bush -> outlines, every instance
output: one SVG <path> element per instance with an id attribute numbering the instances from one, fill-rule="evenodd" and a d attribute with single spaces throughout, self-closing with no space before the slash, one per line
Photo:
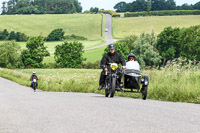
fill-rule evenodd
<path id="1" fill-rule="evenodd" d="M 181 46 L 178 48 L 181 48 L 181 56 L 182 56 L 188 59 L 189 60 L 193 60 L 200 61 L 200 26 L 192 26 L 192 27 L 184 29 L 182 31 L 180 35 L 180 42 L 179 46 Z"/>
<path id="2" fill-rule="evenodd" d="M 27 41 L 29 37 L 23 33 L 19 32 L 15 33 L 16 32 L 12 31 L 10 33 L 6 30 L 8 29 L 4 29 L 4 31 L 0 32 L 0 40 L 14 40 L 18 42 Z"/>
<path id="3" fill-rule="evenodd" d="M 178 28 L 172 28 L 170 27 L 166 28 L 158 35 L 156 47 L 162 57 L 162 62 L 164 66 L 168 60 L 172 60 L 175 58 L 184 57 L 188 60 L 193 60 L 200 61 L 200 38 L 200 26 L 192 26 L 192 27 L 180 29 Z"/>
<path id="4" fill-rule="evenodd" d="M 176 58 L 180 57 L 180 53 L 181 49 L 180 50 L 181 45 L 180 43 L 181 37 L 180 39 L 181 29 L 179 28 L 174 28 L 168 27 L 166 28 L 158 35 L 157 40 L 156 47 L 160 54 L 162 58 L 162 62 L 163 66 L 165 65 L 168 60 L 174 60 L 172 59 Z"/>
<path id="5" fill-rule="evenodd" d="M 8 33 L 7 29 L 3 29 L 5 30 L 1 32 L 0 30 L 0 40 L 7 40 L 7 39 L 9 35 L 9 31 Z"/>
<path id="6" fill-rule="evenodd" d="M 99 10 L 100 13 L 109 14 L 112 16 L 112 15 L 116 14 L 116 12 L 112 10 Z"/>
<path id="7" fill-rule="evenodd" d="M 46 41 L 61 41 L 64 37 L 65 31 L 64 33 L 63 29 L 59 28 L 57 29 L 55 29 L 47 36 Z"/>
<path id="8" fill-rule="evenodd" d="M 67 40 L 86 40 L 88 39 L 82 36 L 78 36 L 73 34 L 72 35 L 68 35 L 64 36 L 64 39 Z"/>
<path id="9" fill-rule="evenodd" d="M 127 17 L 133 17 L 148 16 L 165 16 L 180 15 L 200 15 L 200 10 L 170 10 L 168 11 L 158 11 L 142 12 L 137 12 L 125 13 L 124 16 Z"/>
<path id="10" fill-rule="evenodd" d="M 51 54 L 45 49 L 48 48 L 44 46 L 44 42 L 42 37 L 40 36 L 38 37 L 34 37 L 30 38 L 26 45 L 27 49 L 22 51 L 21 55 L 22 59 L 22 61 L 24 65 L 26 68 L 30 68 L 34 67 L 35 68 L 39 68 L 43 67 L 43 66 L 42 62 L 45 56 L 49 56 Z"/>
<path id="11" fill-rule="evenodd" d="M 112 17 L 120 17 L 122 15 L 118 14 L 113 14 Z"/>
<path id="12" fill-rule="evenodd" d="M 160 58 L 159 54 L 155 48 L 154 48 L 156 41 L 155 42 L 155 37 L 154 33 L 150 34 L 146 34 L 144 33 L 142 34 L 141 34 L 140 38 L 135 42 L 135 46 L 134 47 L 133 52 L 136 56 L 136 60 L 138 60 L 142 67 L 146 66 L 150 66 L 153 67 L 154 65 L 158 65 L 160 62 Z"/>
<path id="13" fill-rule="evenodd" d="M 0 67 L 7 68 L 20 68 L 22 66 L 22 62 L 20 56 L 20 46 L 14 42 L 13 41 L 11 42 L 7 42 L 0 45 Z"/>
<path id="14" fill-rule="evenodd" d="M 80 43 L 75 41 L 76 42 L 64 42 L 63 44 L 59 45 L 58 44 L 55 48 L 55 54 L 54 52 L 55 58 L 54 56 L 56 63 L 57 63 L 59 67 L 66 68 L 80 68 L 82 63 L 85 59 L 84 60 L 83 55 L 84 51 L 83 50 L 84 46 Z"/>

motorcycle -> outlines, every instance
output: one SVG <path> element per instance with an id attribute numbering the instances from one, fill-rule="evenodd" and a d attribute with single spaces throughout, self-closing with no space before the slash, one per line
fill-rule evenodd
<path id="1" fill-rule="evenodd" d="M 110 94 L 110 97 L 114 97 L 115 91 L 120 91 L 120 88 L 119 77 L 120 79 L 119 74 L 121 73 L 120 69 L 117 68 L 119 68 L 117 64 L 115 63 L 109 63 L 110 67 L 109 71 L 105 72 L 106 77 L 105 82 L 105 88 L 104 86 L 105 90 L 105 97 L 108 97 Z"/>
<path id="2" fill-rule="evenodd" d="M 148 88 L 149 83 L 149 79 L 147 75 L 142 75 L 140 70 L 128 69 L 122 70 L 124 69 L 119 69 L 118 65 L 115 63 L 110 63 L 110 70 L 104 75 L 106 75 L 105 84 L 104 89 L 105 87 L 105 97 L 108 97 L 110 94 L 110 97 L 114 97 L 115 91 L 125 92 L 136 93 L 142 93 L 142 99 L 146 101 Z M 119 83 L 120 74 L 122 74 L 122 81 L 124 81 L 123 83 Z"/>
<path id="3" fill-rule="evenodd" d="M 32 87 L 35 93 L 37 86 L 37 80 L 35 79 L 33 79 L 33 83 Z"/>

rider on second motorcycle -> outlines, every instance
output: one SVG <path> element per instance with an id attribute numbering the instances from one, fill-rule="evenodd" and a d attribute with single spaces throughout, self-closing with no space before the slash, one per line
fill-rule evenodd
<path id="1" fill-rule="evenodd" d="M 115 51 L 115 46 L 114 44 L 110 44 L 109 47 L 109 52 L 103 56 L 103 57 L 101 61 L 101 66 L 103 67 L 103 71 L 101 73 L 99 82 L 99 86 L 98 90 L 104 89 L 103 88 L 105 83 L 105 79 L 106 77 L 105 72 L 109 70 L 110 69 L 109 67 L 109 63 L 113 63 L 122 64 L 122 68 L 124 69 L 126 68 L 126 64 L 124 59 L 123 58 L 121 54 Z M 121 80 L 122 75 L 119 75 L 119 82 L 120 84 Z"/>
<path id="2" fill-rule="evenodd" d="M 31 85 L 32 88 L 33 86 L 33 79 L 39 80 L 38 79 L 38 78 L 35 71 L 34 71 L 31 76 L 30 79 L 31 82 L 32 80 Z M 38 87 L 38 82 L 36 82 L 36 87 Z"/>

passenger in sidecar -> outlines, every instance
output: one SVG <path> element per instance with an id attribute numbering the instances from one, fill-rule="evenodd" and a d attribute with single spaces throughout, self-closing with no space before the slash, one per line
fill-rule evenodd
<path id="1" fill-rule="evenodd" d="M 132 53 L 128 55 L 128 62 L 126 62 L 126 68 L 124 72 L 124 84 L 123 88 L 126 89 L 128 89 L 131 91 L 125 91 L 127 90 L 123 91 L 125 92 L 142 93 L 142 96 L 143 100 L 146 100 L 147 95 L 147 91 L 149 82 L 148 77 L 147 75 L 142 75 L 141 72 L 141 68 L 139 64 L 136 60 L 136 56 Z M 137 89 L 136 90 L 136 91 L 133 90 Z"/>

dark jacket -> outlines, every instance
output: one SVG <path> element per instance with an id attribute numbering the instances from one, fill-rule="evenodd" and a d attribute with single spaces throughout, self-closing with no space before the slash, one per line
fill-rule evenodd
<path id="1" fill-rule="evenodd" d="M 30 78 L 31 81 L 33 81 L 33 79 L 39 80 L 38 79 L 37 75 L 32 75 Z"/>
<path id="2" fill-rule="evenodd" d="M 110 64 L 108 63 L 113 63 L 122 64 L 122 66 L 126 66 L 126 65 L 125 61 L 120 53 L 116 52 L 113 53 L 115 54 L 111 54 L 110 52 L 106 54 L 105 54 L 102 59 L 101 62 L 101 66 L 105 68 L 105 66 L 108 66 Z"/>

